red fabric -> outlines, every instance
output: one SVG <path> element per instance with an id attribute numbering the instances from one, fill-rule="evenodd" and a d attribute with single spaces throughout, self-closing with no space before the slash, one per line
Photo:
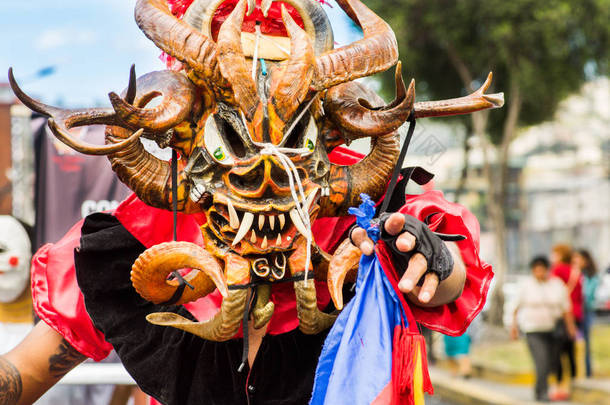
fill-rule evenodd
<path id="1" fill-rule="evenodd" d="M 479 259 L 479 225 L 474 215 L 461 205 L 446 201 L 441 191 L 428 191 L 419 195 L 407 195 L 406 204 L 399 212 L 411 215 L 423 221 L 427 216 L 435 213 L 429 226 L 431 230 L 443 233 L 465 235 L 466 239 L 457 243 L 466 268 L 467 275 L 463 293 L 456 301 L 442 306 L 431 308 L 425 308 L 411 305 L 411 309 L 416 320 L 427 327 L 447 335 L 456 336 L 463 334 L 471 322 L 483 308 L 493 274 L 491 266 Z"/>
<path id="2" fill-rule="evenodd" d="M 56 244 L 47 244 L 40 248 L 32 260 L 31 275 L 31 284 L 34 309 L 41 319 L 60 334 L 76 349 L 83 354 L 97 361 L 102 360 L 111 352 L 112 346 L 106 342 L 102 333 L 94 327 L 86 311 L 82 295 L 76 282 L 73 258 L 75 250 L 79 245 L 82 220 L 70 229 L 66 235 Z"/>
<path id="3" fill-rule="evenodd" d="M 577 322 L 582 322 L 584 313 L 583 310 L 584 301 L 582 283 L 582 278 L 580 275 L 570 294 L 570 298 L 574 317 Z M 552 267 L 551 272 L 552 275 L 559 278 L 567 285 L 569 281 L 571 272 L 572 270 L 570 264 L 558 263 Z"/>
<path id="4" fill-rule="evenodd" d="M 167 2 L 173 15 L 179 18 L 183 16 L 188 8 L 192 4 L 194 0 L 167 0 Z"/>
<path id="5" fill-rule="evenodd" d="M 265 35 L 287 37 L 288 35 L 282 19 L 281 10 L 282 4 L 299 27 L 304 28 L 303 20 L 298 12 L 294 7 L 286 3 L 279 3 L 281 2 L 272 3 L 266 18 L 262 13 L 260 0 L 256 0 L 256 8 L 249 17 L 246 13 L 242 26 L 242 32 L 247 32 L 254 33 L 256 22 L 260 24 L 261 33 Z M 216 10 L 210 27 L 213 40 L 216 41 L 221 26 L 233 11 L 239 0 L 225 0 Z"/>
<path id="6" fill-rule="evenodd" d="M 365 157 L 365 155 L 345 147 L 341 146 L 334 148 L 328 156 L 331 163 L 342 165 L 351 165 L 358 162 Z"/>
<path id="7" fill-rule="evenodd" d="M 414 386 L 414 376 L 417 365 L 416 360 L 416 354 L 419 349 L 420 353 L 420 358 L 422 369 L 422 390 L 433 396 L 434 391 L 428 371 L 426 345 L 424 337 L 420 334 L 411 332 L 400 325 L 397 325 L 394 330 L 392 365 L 392 374 L 391 381 L 393 386 L 392 405 L 404 405 L 402 404 L 414 405 L 414 389 L 419 388 Z"/>

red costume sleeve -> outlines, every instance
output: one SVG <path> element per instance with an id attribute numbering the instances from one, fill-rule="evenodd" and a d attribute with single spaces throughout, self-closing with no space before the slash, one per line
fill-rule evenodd
<path id="1" fill-rule="evenodd" d="M 112 351 L 112 346 L 106 342 L 102 333 L 95 328 L 85 309 L 84 301 L 76 280 L 73 257 L 75 248 L 79 246 L 82 223 L 80 220 L 57 244 L 46 244 L 33 256 L 31 271 L 31 284 L 34 309 L 41 319 L 61 335 L 79 352 L 97 361 L 104 359 Z"/>
<path id="2" fill-rule="evenodd" d="M 467 276 L 463 292 L 459 298 L 453 302 L 442 306 L 431 308 L 425 308 L 411 305 L 412 313 L 418 322 L 427 327 L 445 334 L 454 336 L 463 334 L 466 330 L 470 323 L 483 308 L 493 273 L 490 265 L 482 261 L 479 257 L 479 225 L 474 215 L 461 205 L 446 201 L 441 191 L 429 191 L 419 195 L 407 195 L 406 204 L 399 212 L 411 215 L 422 221 L 429 217 L 431 230 L 443 233 L 464 235 L 466 239 L 457 243 L 466 268 Z"/>
<path id="3" fill-rule="evenodd" d="M 105 339 L 103 335 L 93 324 L 85 308 L 84 299 L 76 279 L 74 263 L 74 250 L 79 247 L 83 220 L 73 226 L 63 238 L 55 244 L 47 244 L 38 250 L 32 259 L 31 276 L 31 284 L 34 309 L 41 319 L 65 338 L 80 353 L 97 361 L 104 359 L 113 348 Z M 121 222 L 146 248 L 172 239 L 172 212 L 155 209 L 147 206 L 132 194 L 124 201 L 114 213 Z M 197 221 L 202 219 L 195 215 L 187 216 L 179 214 L 177 228 L 179 239 L 201 243 L 201 234 Z M 195 313 L 208 313 L 214 305 L 207 305 L 208 301 L 201 300 L 200 305 L 195 307 Z M 217 306 L 221 305 L 219 298 Z"/>

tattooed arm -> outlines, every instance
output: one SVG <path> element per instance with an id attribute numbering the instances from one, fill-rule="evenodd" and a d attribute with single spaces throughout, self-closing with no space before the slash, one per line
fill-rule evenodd
<path id="1" fill-rule="evenodd" d="M 10 352 L 0 357 L 0 405 L 20 405 L 31 404 L 65 375 L 70 370 L 87 358 L 77 351 L 59 334 L 43 322 L 39 322 L 20 344 Z"/>

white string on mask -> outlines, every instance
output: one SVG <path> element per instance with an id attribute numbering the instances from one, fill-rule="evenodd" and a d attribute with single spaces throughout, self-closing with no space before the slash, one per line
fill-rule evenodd
<path id="1" fill-rule="evenodd" d="M 308 274 L 311 257 L 312 233 L 309 214 L 306 210 L 306 199 L 300 176 L 296 167 L 285 153 L 305 155 L 312 152 L 306 148 L 283 148 L 270 143 L 256 143 L 257 146 L 261 147 L 260 155 L 271 155 L 276 157 L 282 165 L 288 178 L 292 198 L 295 203 L 295 208 L 299 217 L 307 230 L 306 240 L 307 242 L 305 272 L 304 280 L 308 281 Z M 299 195 L 301 198 L 299 202 Z"/>

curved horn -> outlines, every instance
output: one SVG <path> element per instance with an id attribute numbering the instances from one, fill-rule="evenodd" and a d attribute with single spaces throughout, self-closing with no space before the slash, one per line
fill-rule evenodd
<path id="1" fill-rule="evenodd" d="M 319 310 L 317 303 L 317 298 L 315 284 L 314 280 L 310 278 L 307 281 L 303 280 L 294 282 L 294 286 L 296 297 L 297 313 L 299 321 L 299 329 L 305 334 L 311 335 L 319 333 L 331 327 L 336 319 L 336 315 L 327 314 Z M 295 276 L 301 275 L 297 273 Z"/>
<path id="2" fill-rule="evenodd" d="M 329 291 L 335 307 L 339 310 L 343 310 L 343 285 L 347 275 L 349 281 L 355 281 L 360 259 L 362 255 L 360 249 L 353 245 L 349 239 L 345 239 L 339 246 L 335 252 L 329 264 L 327 279 Z"/>
<path id="3" fill-rule="evenodd" d="M 489 88 L 491 84 L 493 75 L 490 71 L 484 84 L 476 91 L 468 96 L 446 100 L 436 101 L 419 102 L 415 104 L 415 118 L 447 116 L 467 114 L 487 109 L 499 108 L 504 105 L 504 93 L 484 94 Z"/>
<path id="4" fill-rule="evenodd" d="M 184 121 L 192 111 L 196 92 L 195 86 L 181 74 L 169 71 L 151 72 L 137 80 L 137 94 L 133 98 L 133 105 L 122 103 L 117 109 L 127 122 L 121 126 L 132 127 L 144 123 L 145 136 L 154 139 L 159 136 L 165 136 L 164 129 L 173 127 Z M 136 142 L 128 148 L 122 149 L 108 156 L 113 169 L 119 178 L 146 203 L 157 208 L 171 210 L 171 168 L 169 162 L 161 160 L 146 151 L 141 142 Z M 180 170 L 178 180 L 178 210 L 183 211 L 195 211 L 200 210 L 199 204 L 188 204 L 188 190 L 189 184 L 185 179 L 185 173 Z M 118 126 L 108 126 L 106 134 L 106 142 L 110 145 L 121 142 L 129 136 L 129 130 Z M 157 95 L 165 96 L 157 108 L 142 108 Z M 121 109 L 124 105 L 129 106 L 127 110 Z M 127 111 L 136 111 L 132 115 Z M 172 95 L 177 94 L 177 99 Z"/>
<path id="5" fill-rule="evenodd" d="M 398 133 L 394 132 L 377 138 L 371 138 L 371 151 L 367 157 L 355 164 L 347 167 L 348 177 L 351 184 L 351 189 L 345 200 L 345 210 L 349 207 L 358 205 L 361 201 L 360 194 L 364 193 L 369 195 L 376 202 L 383 194 L 397 161 L 400 150 Z"/>
<path id="6" fill-rule="evenodd" d="M 97 109 L 62 109 L 45 104 L 33 99 L 23 92 L 17 83 L 14 77 L 12 68 L 10 67 L 8 76 L 10 85 L 18 99 L 22 101 L 26 106 L 32 110 L 50 118 L 48 121 L 48 126 L 56 137 L 62 142 L 71 148 L 81 153 L 91 155 L 108 155 L 130 147 L 132 145 L 136 144 L 143 131 L 138 131 L 116 143 L 102 146 L 90 144 L 76 139 L 68 133 L 71 128 L 82 126 L 100 124 L 108 124 L 113 125 L 118 123 L 115 113 L 112 109 L 105 108 Z"/>
<path id="7" fill-rule="evenodd" d="M 252 311 L 252 315 L 255 329 L 259 329 L 265 326 L 270 320 L 274 313 L 275 305 L 270 299 L 271 297 L 271 284 L 264 284 L 258 286 L 256 289 L 256 302 Z"/>
<path id="8" fill-rule="evenodd" d="M 225 298 L 228 294 L 227 283 L 220 265 L 216 259 L 208 252 L 196 244 L 188 242 L 167 242 L 152 247 L 143 252 L 133 264 L 131 274 L 131 280 L 135 289 L 143 298 L 156 304 L 161 304 L 170 300 L 178 287 L 178 282 L 174 280 L 170 281 L 167 280 L 168 275 L 174 271 L 184 268 L 192 268 L 200 271 L 192 271 L 185 276 L 186 281 L 192 285 L 195 289 L 185 288 L 181 298 L 176 302 L 177 306 L 192 301 L 207 295 L 217 288 Z"/>
<path id="9" fill-rule="evenodd" d="M 135 128 L 143 128 L 148 132 L 164 132 L 175 126 L 186 119 L 190 113 L 196 97 L 197 90 L 191 81 L 185 76 L 179 73 L 171 71 L 150 72 L 137 80 L 137 89 L 144 88 L 146 93 L 141 95 L 139 105 L 145 104 L 154 98 L 160 96 L 163 100 L 154 108 L 140 108 L 136 105 L 131 104 L 114 92 L 109 93 L 109 97 L 118 117 L 122 124 Z"/>
<path id="10" fill-rule="evenodd" d="M 168 71 L 152 72 L 138 79 L 136 84 L 134 65 L 132 66 L 128 88 L 125 92 L 125 99 L 120 98 L 115 92 L 110 93 L 110 97 L 115 109 L 102 108 L 98 109 L 61 109 L 44 104 L 29 97 L 20 89 L 14 77 L 12 69 L 9 69 L 9 81 L 17 97 L 27 106 L 31 109 L 50 118 L 48 122 L 49 127 L 57 138 L 71 148 L 83 154 L 96 155 L 109 155 L 125 150 L 138 143 L 139 137 L 145 132 L 148 137 L 155 133 L 164 132 L 182 122 L 190 113 L 195 100 L 196 89 L 192 82 L 183 75 L 176 72 Z M 128 137 L 123 137 L 103 146 L 93 145 L 73 138 L 68 132 L 72 128 L 94 124 L 117 126 L 128 128 L 134 131 L 139 130 Z M 156 108 L 137 108 L 144 105 L 157 96 L 163 96 L 163 100 Z M 141 91 L 136 101 L 137 90 Z"/>
<path id="11" fill-rule="evenodd" d="M 248 289 L 237 289 L 229 291 L 227 296 L 223 299 L 220 310 L 212 319 L 204 322 L 193 322 L 174 313 L 155 313 L 147 315 L 147 320 L 151 323 L 157 325 L 174 327 L 189 332 L 207 340 L 214 341 L 225 341 L 231 339 L 237 332 L 242 321 L 244 312 L 248 301 Z M 229 254 L 225 260 L 225 268 L 228 280 L 230 284 L 248 282 L 249 268 L 250 270 L 249 262 L 245 259 L 233 254 Z"/>
<path id="12" fill-rule="evenodd" d="M 398 158 L 400 149 L 398 132 L 394 131 L 387 134 L 371 138 L 371 151 L 363 160 L 350 166 L 331 165 L 329 177 L 330 196 L 320 199 L 320 217 L 347 215 L 347 209 L 360 203 L 360 193 L 367 193 L 375 202 L 382 196 Z M 378 105 L 384 102 L 372 91 L 358 82 L 350 84 L 358 89 L 352 90 L 366 99 L 370 105 Z"/>
<path id="13" fill-rule="evenodd" d="M 326 53 L 316 58 L 315 74 L 312 86 L 317 91 L 323 90 L 339 84 L 387 70 L 398 61 L 398 49 L 395 36 L 388 24 L 358 0 L 339 0 L 338 4 L 362 27 L 364 38 L 344 47 Z"/>
<path id="14" fill-rule="evenodd" d="M 170 192 L 171 188 L 171 170 L 169 162 L 158 159 L 147 151 L 141 142 L 136 142 L 129 148 L 121 150 L 108 156 L 113 170 L 119 179 L 131 189 L 146 204 L 156 208 L 171 210 L 172 208 Z M 112 144 L 120 142 L 129 135 L 129 131 L 119 127 L 108 127 L 106 134 L 106 142 Z M 178 210 L 183 211 L 186 203 L 184 178 L 184 174 L 180 171 L 179 175 L 178 192 L 179 197 Z"/>
<path id="15" fill-rule="evenodd" d="M 157 313 L 151 313 L 146 317 L 147 321 L 155 325 L 172 327 L 186 331 L 207 340 L 220 342 L 229 340 L 238 332 L 242 319 L 244 309 L 246 305 L 247 297 L 247 290 L 236 290 L 230 292 L 228 296 L 224 298 L 219 312 L 211 319 L 205 322 L 194 322 L 177 314 L 169 312 Z"/>
<path id="16" fill-rule="evenodd" d="M 307 258 L 307 247 L 305 238 L 301 238 L 296 241 L 296 247 L 293 253 L 288 258 L 288 265 L 291 273 L 294 278 L 303 280 L 293 282 L 296 296 L 297 314 L 299 321 L 299 329 L 306 334 L 316 334 L 330 327 L 334 322 L 337 316 L 321 312 L 317 305 L 317 298 L 315 282 L 313 278 L 314 274 L 307 280 L 304 279 L 304 271 Z M 314 272 L 318 272 L 317 266 Z M 309 268 L 311 268 L 311 261 Z"/>
<path id="17" fill-rule="evenodd" d="M 279 82 L 271 90 L 271 98 L 277 113 L 282 120 L 286 121 L 291 118 L 294 113 L 300 106 L 309 92 L 309 86 L 313 77 L 314 52 L 310 41 L 305 31 L 298 26 L 282 4 L 282 14 L 283 20 L 291 40 L 291 56 L 285 63 L 283 67 Z"/>
<path id="18" fill-rule="evenodd" d="M 366 100 L 362 99 L 360 89 L 350 83 L 339 85 L 332 88 L 327 92 L 325 100 L 325 110 L 331 118 L 342 130 L 346 131 L 345 136 L 351 140 L 363 137 L 375 137 L 395 131 L 407 120 L 413 108 L 415 94 L 414 87 L 414 81 L 411 81 L 408 92 L 405 88 L 401 73 L 401 63 L 398 62 L 395 75 L 396 87 L 396 96 L 393 102 L 384 107 L 372 107 Z"/>
<path id="19" fill-rule="evenodd" d="M 142 32 L 162 50 L 201 74 L 201 76 L 213 82 L 217 82 L 222 77 L 218 74 L 217 61 L 217 50 L 216 45 L 212 40 L 183 21 L 172 15 L 165 0 L 138 0 L 135 7 L 135 20 Z"/>
<path id="20" fill-rule="evenodd" d="M 320 2 L 307 0 L 287 0 L 282 3 L 290 4 L 297 11 L 301 18 L 306 32 L 313 43 L 313 48 L 317 56 L 334 48 L 334 38 L 331 24 L 327 15 L 323 9 Z M 265 18 L 274 0 L 262 0 L 261 4 L 261 8 Z"/>
<path id="21" fill-rule="evenodd" d="M 233 91 L 235 101 L 240 105 L 246 117 L 251 120 L 254 113 L 260 102 L 255 82 L 252 78 L 242 50 L 241 39 L 241 31 L 246 5 L 246 0 L 240 0 L 239 2 L 225 22 L 221 27 L 218 36 L 218 61 L 222 75 L 228 80 Z"/>

